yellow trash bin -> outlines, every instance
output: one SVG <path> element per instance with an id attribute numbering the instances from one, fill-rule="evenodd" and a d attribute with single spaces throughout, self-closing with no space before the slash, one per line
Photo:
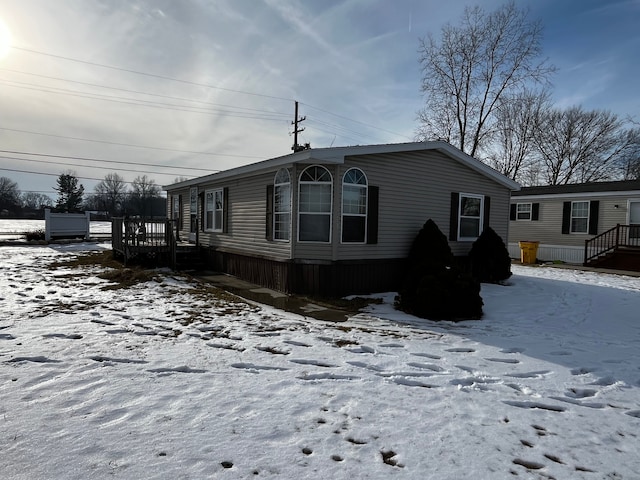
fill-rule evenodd
<path id="1" fill-rule="evenodd" d="M 535 264 L 537 256 L 537 251 L 539 243 L 538 241 L 520 241 L 519 244 L 521 251 L 521 264 Z"/>

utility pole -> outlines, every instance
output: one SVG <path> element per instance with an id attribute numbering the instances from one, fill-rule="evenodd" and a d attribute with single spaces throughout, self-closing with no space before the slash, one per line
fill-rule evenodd
<path id="1" fill-rule="evenodd" d="M 294 127 L 293 133 L 294 135 L 294 143 L 291 149 L 295 152 L 301 151 L 309 147 L 298 145 L 298 134 L 305 130 L 305 128 L 299 128 L 298 125 L 305 120 L 306 120 L 306 116 L 299 118 L 298 113 L 298 101 L 295 101 L 295 119 L 291 123 Z"/>

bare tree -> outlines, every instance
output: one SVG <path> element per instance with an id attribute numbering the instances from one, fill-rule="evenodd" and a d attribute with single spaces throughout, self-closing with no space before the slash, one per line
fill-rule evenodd
<path id="1" fill-rule="evenodd" d="M 105 178 L 94 187 L 95 196 L 94 200 L 99 209 L 109 212 L 112 216 L 117 214 L 122 210 L 127 190 L 127 186 L 123 177 L 115 173 L 110 173 L 105 176 Z"/>
<path id="2" fill-rule="evenodd" d="M 448 24 L 443 27 L 439 43 L 431 34 L 420 40 L 419 55 L 423 76 L 421 89 L 425 98 L 425 106 L 418 114 L 420 125 L 417 135 L 418 140 L 441 139 L 453 144 L 470 155 L 475 155 L 492 133 L 494 113 L 501 98 L 520 89 L 533 82 L 545 82 L 554 69 L 545 59 L 540 59 L 541 51 L 542 25 L 539 20 L 529 20 L 527 10 L 517 9 L 515 2 L 511 1 L 493 12 L 487 13 L 480 7 L 466 8 L 458 26 Z"/>
<path id="3" fill-rule="evenodd" d="M 0 211 L 3 210 L 13 211 L 20 207 L 20 191 L 16 182 L 6 177 L 0 177 Z"/>
<path id="4" fill-rule="evenodd" d="M 142 175 L 135 178 L 132 183 L 131 200 L 138 213 L 144 217 L 149 216 L 152 211 L 154 199 L 160 197 L 160 187 L 155 182 L 155 180 L 149 179 L 146 175 Z"/>
<path id="5" fill-rule="evenodd" d="M 23 207 L 29 209 L 35 210 L 39 210 L 46 207 L 51 207 L 53 203 L 52 199 L 48 196 L 44 194 L 35 192 L 24 192 L 21 198 Z"/>
<path id="6" fill-rule="evenodd" d="M 618 116 L 608 111 L 598 110 L 586 111 L 578 106 L 565 109 L 551 109 L 540 117 L 540 121 L 536 127 L 535 142 L 540 158 L 544 178 L 547 184 L 552 185 L 609 180 L 617 177 L 616 165 L 623 155 L 632 147 L 634 136 L 624 128 L 625 124 Z"/>
<path id="7" fill-rule="evenodd" d="M 624 180 L 640 180 L 640 128 L 635 128 L 627 131 L 627 135 L 629 136 L 629 148 L 622 153 L 618 162 L 621 176 Z"/>
<path id="8" fill-rule="evenodd" d="M 539 119 L 550 107 L 548 91 L 538 91 L 524 90 L 518 94 L 501 98 L 497 104 L 496 113 L 495 134 L 487 155 L 487 163 L 495 169 L 512 179 L 529 185 L 538 170 L 535 161 L 536 153 L 534 141 L 534 137 Z"/>

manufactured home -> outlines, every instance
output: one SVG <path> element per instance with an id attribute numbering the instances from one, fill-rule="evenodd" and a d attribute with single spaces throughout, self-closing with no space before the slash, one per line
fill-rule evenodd
<path id="1" fill-rule="evenodd" d="M 179 239 L 196 243 L 209 267 L 267 287 L 286 292 L 328 295 L 341 295 L 395 290 L 412 242 L 425 221 L 432 218 L 448 237 L 454 255 L 465 256 L 483 229 L 489 225 L 504 239 L 508 237 L 510 196 L 518 184 L 445 142 L 427 142 L 310 149 L 166 186 L 168 197 L 168 215 L 177 222 Z"/>
<path id="2" fill-rule="evenodd" d="M 514 193 L 511 200 L 508 248 L 512 257 L 517 258 L 520 254 L 519 241 L 539 242 L 537 256 L 540 261 L 554 261 L 633 270 L 640 270 L 640 260 L 638 256 L 640 245 L 640 180 L 633 180 L 534 187 L 525 187 Z"/>

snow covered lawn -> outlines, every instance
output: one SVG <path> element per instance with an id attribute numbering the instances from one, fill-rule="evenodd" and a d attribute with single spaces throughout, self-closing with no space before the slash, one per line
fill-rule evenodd
<path id="1" fill-rule="evenodd" d="M 514 267 L 510 286 L 482 285 L 485 315 L 479 322 L 437 323 L 408 316 L 392 309 L 393 294 L 384 295 L 386 302 L 336 325 L 213 294 L 197 284 L 165 271 L 149 282 L 123 289 L 103 289 L 110 284 L 96 276 L 102 270 L 94 267 L 48 269 L 49 264 L 96 246 L 0 247 L 0 477 L 10 479 L 201 478 L 369 479 L 637 479 L 640 471 L 640 279 L 551 268 Z"/>

